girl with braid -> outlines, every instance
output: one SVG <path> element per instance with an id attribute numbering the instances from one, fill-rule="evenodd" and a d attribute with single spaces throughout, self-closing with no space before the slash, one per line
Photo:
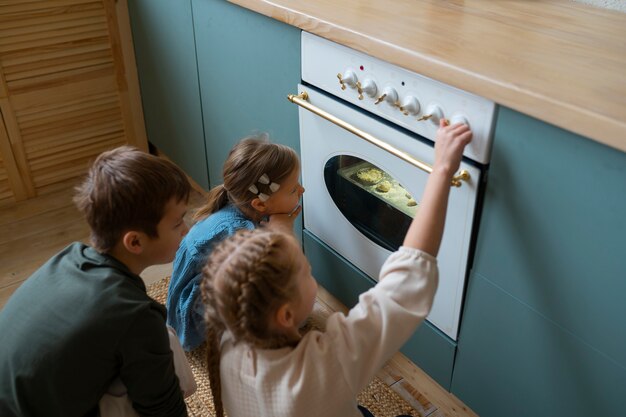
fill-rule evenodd
<path id="1" fill-rule="evenodd" d="M 359 301 L 347 314 L 335 313 L 329 316 L 324 331 L 311 330 L 302 337 L 297 330 L 312 311 L 316 295 L 317 285 L 308 262 L 294 237 L 284 230 L 267 228 L 239 232 L 214 249 L 203 271 L 202 292 L 207 324 L 209 374 L 218 416 L 256 417 L 261 416 L 284 417 L 356 417 L 371 416 L 370 412 L 356 404 L 356 396 L 371 380 L 388 359 L 406 342 L 430 311 L 438 282 L 437 256 L 443 232 L 451 180 L 459 165 L 465 145 L 470 142 L 472 134 L 467 125 L 446 126 L 441 124 L 435 144 L 435 163 L 422 197 L 421 206 L 408 230 L 402 247 L 390 256 L 382 267 L 378 284 L 360 296 Z"/>
<path id="2" fill-rule="evenodd" d="M 262 223 L 292 229 L 294 220 L 301 211 L 300 201 L 304 188 L 299 184 L 300 167 L 299 158 L 294 150 L 286 146 L 269 142 L 266 133 L 258 136 L 244 138 L 231 149 L 223 168 L 223 184 L 216 186 L 209 192 L 206 204 L 196 212 L 194 218 L 197 222 L 183 240 L 176 254 L 166 303 L 167 309 L 167 323 L 175 329 L 184 349 L 189 351 L 199 346 L 205 339 L 204 311 L 200 298 L 201 270 L 214 245 L 241 229 L 255 229 Z"/>

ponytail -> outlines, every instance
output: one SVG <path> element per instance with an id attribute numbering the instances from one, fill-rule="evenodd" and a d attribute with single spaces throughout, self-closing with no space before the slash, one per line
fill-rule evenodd
<path id="1" fill-rule="evenodd" d="M 195 212 L 193 216 L 193 220 L 196 221 L 200 220 L 219 210 L 223 207 L 227 205 L 229 200 L 228 193 L 225 188 L 223 183 L 211 189 L 208 194 L 206 203 Z"/>

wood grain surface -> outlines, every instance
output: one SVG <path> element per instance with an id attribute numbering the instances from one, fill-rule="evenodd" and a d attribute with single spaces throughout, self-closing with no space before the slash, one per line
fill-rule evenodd
<path id="1" fill-rule="evenodd" d="M 485 0 L 395 0 L 391 2 L 380 0 L 229 0 L 234 3 L 421 74 L 490 99 L 498 103 L 620 150 L 626 151 L 626 14 L 564 0 L 526 1 L 514 0 L 497 2 Z"/>

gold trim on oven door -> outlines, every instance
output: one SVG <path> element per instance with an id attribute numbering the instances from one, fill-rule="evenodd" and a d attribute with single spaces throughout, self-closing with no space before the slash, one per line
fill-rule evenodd
<path id="1" fill-rule="evenodd" d="M 304 91 L 297 95 L 291 94 L 287 96 L 288 100 L 344 129 L 403 160 L 420 169 L 430 174 L 433 170 L 431 166 L 379 139 L 368 133 L 361 130 L 356 127 L 317 107 L 308 102 L 308 92 Z M 471 178 L 469 172 L 465 170 L 461 170 L 458 174 L 453 177 L 451 181 L 451 186 L 460 187 L 463 181 L 467 181 Z"/>

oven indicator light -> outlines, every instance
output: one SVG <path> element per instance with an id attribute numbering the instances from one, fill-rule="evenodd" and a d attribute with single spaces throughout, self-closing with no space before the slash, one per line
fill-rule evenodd
<path id="1" fill-rule="evenodd" d="M 363 65 L 359 65 L 361 66 L 359 67 L 362 72 L 364 70 L 364 66 Z"/>

